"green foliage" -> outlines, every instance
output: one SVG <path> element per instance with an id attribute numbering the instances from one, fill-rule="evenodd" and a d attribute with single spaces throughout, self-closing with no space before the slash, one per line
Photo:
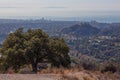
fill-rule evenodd
<path id="1" fill-rule="evenodd" d="M 62 44 L 66 42 L 63 39 L 58 39 L 58 38 L 50 39 L 50 43 L 49 43 L 49 53 L 52 54 L 48 56 L 50 60 L 51 58 L 52 62 L 54 62 L 53 65 L 57 66 L 57 67 L 60 67 L 61 64 L 63 67 L 68 67 L 70 63 L 70 58 L 68 54 L 69 50 L 68 46 L 66 44 Z M 58 58 L 57 56 L 59 56 Z M 54 57 L 53 56 L 54 56 Z M 53 58 L 52 57 L 53 57 Z M 54 61 L 55 61 L 55 62 Z"/>
<path id="2" fill-rule="evenodd" d="M 41 30 L 39 29 L 33 30 L 29 29 L 27 32 L 23 32 L 23 29 L 21 28 L 10 34 L 9 35 L 4 42 L 0 52 L 2 53 L 2 58 L 4 63 L 2 63 L 8 67 L 6 69 L 11 67 L 17 71 L 21 68 L 20 67 L 26 64 L 32 64 L 33 71 L 37 72 L 37 64 L 41 62 L 45 62 L 46 61 L 50 63 L 54 66 L 61 67 L 59 66 L 68 67 L 70 64 L 70 58 L 68 54 L 69 50 L 69 49 L 64 40 L 63 39 L 55 38 L 51 38 L 45 33 Z"/>
<path id="3" fill-rule="evenodd" d="M 20 67 L 21 65 L 25 64 L 25 59 L 24 54 L 25 56 L 24 51 L 23 43 L 24 39 L 22 29 L 21 27 L 20 29 L 16 30 L 16 32 L 9 34 L 9 35 L 5 41 L 4 41 L 2 49 L 1 47 L 2 59 L 4 59 L 4 61 L 3 65 L 5 65 L 6 69 L 9 67 L 11 67 L 15 69 L 16 72 Z"/>

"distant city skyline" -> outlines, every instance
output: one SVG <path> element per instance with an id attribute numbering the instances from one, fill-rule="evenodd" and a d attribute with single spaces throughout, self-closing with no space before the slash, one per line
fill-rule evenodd
<path id="1" fill-rule="evenodd" d="M 110 17 L 120 17 L 120 0 L 0 0 L 0 18 L 28 18 L 43 17 L 50 18 L 50 17 L 54 18 L 71 17 L 90 17 L 94 19 L 94 17 L 105 17 L 103 16 Z"/>

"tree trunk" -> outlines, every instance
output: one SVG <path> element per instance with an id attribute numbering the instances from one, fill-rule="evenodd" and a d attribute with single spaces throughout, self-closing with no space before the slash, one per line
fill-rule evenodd
<path id="1" fill-rule="evenodd" d="M 33 72 L 37 73 L 37 63 L 33 63 L 32 66 L 32 68 Z"/>

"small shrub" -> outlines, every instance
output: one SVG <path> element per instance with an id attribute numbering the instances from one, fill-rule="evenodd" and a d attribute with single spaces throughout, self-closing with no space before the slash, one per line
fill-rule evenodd
<path id="1" fill-rule="evenodd" d="M 114 73 L 117 72 L 117 68 L 113 65 L 109 65 L 107 66 L 102 70 L 101 71 L 102 73 L 106 72 L 110 72 Z"/>
<path id="2" fill-rule="evenodd" d="M 70 76 L 62 75 L 61 79 L 59 80 L 80 80 L 78 78 L 74 76 Z"/>
<path id="3" fill-rule="evenodd" d="M 14 74 L 16 72 L 14 70 L 10 68 L 11 69 L 8 69 L 6 73 L 9 74 Z"/>
<path id="4" fill-rule="evenodd" d="M 82 65 L 84 69 L 89 70 L 95 70 L 96 69 L 96 65 L 91 63 L 83 63 Z"/>

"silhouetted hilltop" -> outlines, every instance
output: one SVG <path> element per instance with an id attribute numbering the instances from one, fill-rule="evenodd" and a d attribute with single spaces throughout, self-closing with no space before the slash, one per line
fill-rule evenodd
<path id="1" fill-rule="evenodd" d="M 92 26 L 88 23 L 80 23 L 82 24 L 77 24 L 72 26 L 68 28 L 64 28 L 61 32 L 61 33 L 66 34 L 77 36 L 92 36 L 98 34 L 100 31 L 101 30 Z"/>

